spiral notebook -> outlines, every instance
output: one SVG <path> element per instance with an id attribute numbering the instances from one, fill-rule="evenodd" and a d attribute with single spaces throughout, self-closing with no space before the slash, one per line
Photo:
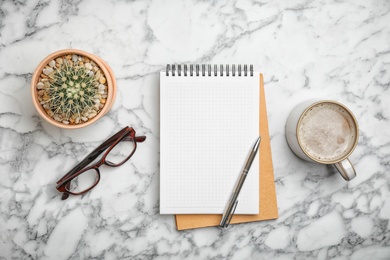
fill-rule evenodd
<path id="1" fill-rule="evenodd" d="M 229 198 L 249 151 L 259 134 L 259 110 L 260 100 L 259 96 L 260 78 L 259 73 L 253 71 L 253 66 L 241 65 L 224 66 L 186 65 L 167 65 L 167 70 L 160 72 L 160 214 L 221 214 Z M 238 199 L 239 201 L 235 214 L 259 214 L 259 164 L 257 159 L 253 164 Z"/>

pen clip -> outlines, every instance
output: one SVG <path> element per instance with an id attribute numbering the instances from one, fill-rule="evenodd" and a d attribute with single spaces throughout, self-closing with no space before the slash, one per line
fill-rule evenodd
<path id="1" fill-rule="evenodd" d="M 238 200 L 237 200 L 234 205 L 231 213 L 230 214 L 229 218 L 226 222 L 225 226 L 224 226 L 225 228 L 229 226 L 231 220 L 235 212 L 238 202 Z"/>

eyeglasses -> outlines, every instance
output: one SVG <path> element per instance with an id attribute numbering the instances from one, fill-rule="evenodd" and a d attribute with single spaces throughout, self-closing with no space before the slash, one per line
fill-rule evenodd
<path id="1" fill-rule="evenodd" d="M 137 147 L 137 142 L 144 142 L 147 136 L 135 136 L 136 134 L 135 130 L 130 127 L 126 127 L 108 139 L 93 151 L 83 160 L 60 179 L 57 183 L 56 189 L 63 193 L 62 200 L 68 199 L 69 194 L 76 195 L 81 195 L 87 192 L 96 186 L 100 180 L 100 174 L 99 167 L 104 164 L 108 166 L 115 167 L 121 166 L 123 164 L 133 155 Z M 92 165 L 88 166 L 91 163 L 106 150 L 107 150 L 99 161 Z"/>

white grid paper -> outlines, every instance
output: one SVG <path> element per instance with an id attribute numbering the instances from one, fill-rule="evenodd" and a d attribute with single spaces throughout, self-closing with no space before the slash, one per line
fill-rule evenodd
<path id="1" fill-rule="evenodd" d="M 245 77 L 195 76 L 191 77 L 177 76 L 167 76 L 161 71 L 160 79 L 160 214 L 217 214 L 222 213 L 249 152 L 259 134 L 259 74 L 255 72 L 253 77 Z M 259 214 L 259 161 L 256 157 L 240 194 L 236 214 Z"/>

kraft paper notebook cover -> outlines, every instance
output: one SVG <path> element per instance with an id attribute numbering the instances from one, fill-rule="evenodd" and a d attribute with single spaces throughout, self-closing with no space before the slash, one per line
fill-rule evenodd
<path id="1" fill-rule="evenodd" d="M 258 72 L 253 71 L 253 66 L 243 65 L 222 66 L 189 65 L 168 65 L 167 70 L 160 73 L 160 214 L 222 214 L 237 179 L 247 157 L 249 149 L 253 146 L 259 135 L 260 79 Z M 236 209 L 235 214 L 259 214 L 259 174 L 259 160 L 255 160 L 238 197 L 239 202 Z"/>
<path id="2" fill-rule="evenodd" d="M 264 94 L 263 77 L 260 73 L 260 131 L 262 139 L 260 146 L 260 176 L 259 180 L 260 186 L 259 203 L 260 209 L 260 213 L 256 215 L 234 215 L 231 224 L 274 219 L 278 218 L 278 212 L 275 187 L 270 142 L 270 138 L 269 134 L 265 95 Z M 206 214 L 199 215 L 192 214 L 190 215 L 176 215 L 177 230 L 182 230 L 205 227 L 218 226 L 221 219 L 221 214 L 204 215 Z"/>

